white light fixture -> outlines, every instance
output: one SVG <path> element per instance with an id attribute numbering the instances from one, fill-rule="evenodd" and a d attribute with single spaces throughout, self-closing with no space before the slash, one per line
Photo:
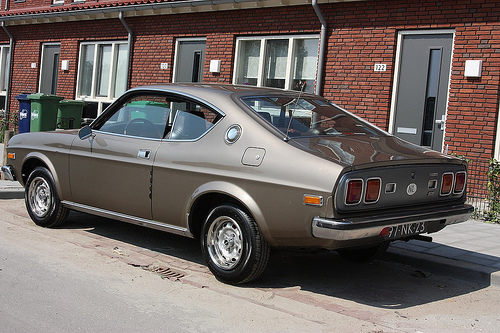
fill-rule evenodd
<path id="1" fill-rule="evenodd" d="M 210 63 L 210 72 L 215 73 L 220 73 L 221 64 L 221 60 L 211 60 Z"/>
<path id="2" fill-rule="evenodd" d="M 69 70 L 69 60 L 62 60 L 61 63 L 61 70 L 65 71 Z"/>
<path id="3" fill-rule="evenodd" d="M 464 77 L 481 77 L 482 73 L 482 60 L 466 60 L 465 65 Z"/>

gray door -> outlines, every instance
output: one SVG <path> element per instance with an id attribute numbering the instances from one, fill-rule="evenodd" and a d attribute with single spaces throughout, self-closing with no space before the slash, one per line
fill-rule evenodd
<path id="1" fill-rule="evenodd" d="M 40 78 L 40 92 L 48 94 L 56 94 L 57 92 L 58 69 L 59 63 L 60 45 L 44 45 L 42 51 L 42 62 Z"/>
<path id="2" fill-rule="evenodd" d="M 445 126 L 445 120 L 453 39 L 453 34 L 441 34 L 415 35 L 405 35 L 402 40 L 400 66 L 396 98 L 395 117 L 393 132 L 396 136 L 418 145 L 425 146 L 438 151 L 442 150 L 443 139 Z"/>
<path id="3" fill-rule="evenodd" d="M 177 51 L 176 74 L 174 81 L 177 82 L 202 82 L 205 50 L 206 42 L 201 40 L 197 41 L 180 41 L 178 45 Z"/>

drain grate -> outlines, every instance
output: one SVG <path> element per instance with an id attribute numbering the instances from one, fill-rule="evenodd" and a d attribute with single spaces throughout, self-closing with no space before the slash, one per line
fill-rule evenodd
<path id="1" fill-rule="evenodd" d="M 184 277 L 185 275 L 183 272 L 175 270 L 171 268 L 159 265 L 151 265 L 147 266 L 143 266 L 142 268 L 149 271 L 153 272 L 159 275 L 163 278 L 166 278 L 173 281 L 177 281 Z"/>

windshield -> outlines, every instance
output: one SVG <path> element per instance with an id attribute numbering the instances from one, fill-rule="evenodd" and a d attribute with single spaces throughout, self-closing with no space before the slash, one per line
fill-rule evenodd
<path id="1" fill-rule="evenodd" d="M 277 128 L 283 133 L 285 138 L 304 136 L 316 136 L 333 135 L 337 136 L 348 135 L 365 135 L 374 136 L 386 135 L 386 133 L 374 126 L 358 117 L 323 99 L 307 98 L 295 98 L 287 96 L 259 96 L 242 98 L 243 102 L 268 122 Z"/>

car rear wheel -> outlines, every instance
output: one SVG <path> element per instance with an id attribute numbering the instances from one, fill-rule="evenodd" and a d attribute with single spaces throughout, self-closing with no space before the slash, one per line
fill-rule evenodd
<path id="1" fill-rule="evenodd" d="M 31 218 L 37 225 L 45 227 L 55 227 L 65 223 L 69 210 L 62 205 L 58 196 L 52 174 L 45 167 L 36 167 L 31 173 L 28 178 L 25 189 L 25 201 L 28 212 Z"/>
<path id="2" fill-rule="evenodd" d="M 259 277 L 265 269 L 269 258 L 270 248 L 268 244 L 262 236 L 254 219 L 241 209 L 235 206 L 227 204 L 219 206 L 212 210 L 205 221 L 202 230 L 201 245 L 203 255 L 209 268 L 218 280 L 225 283 L 234 284 L 239 284 L 251 281 Z"/>
<path id="3" fill-rule="evenodd" d="M 337 252 L 344 258 L 351 261 L 362 262 L 367 262 L 377 258 L 384 253 L 385 253 L 390 244 L 389 240 L 384 242 L 373 246 L 353 248 L 337 249 Z"/>

